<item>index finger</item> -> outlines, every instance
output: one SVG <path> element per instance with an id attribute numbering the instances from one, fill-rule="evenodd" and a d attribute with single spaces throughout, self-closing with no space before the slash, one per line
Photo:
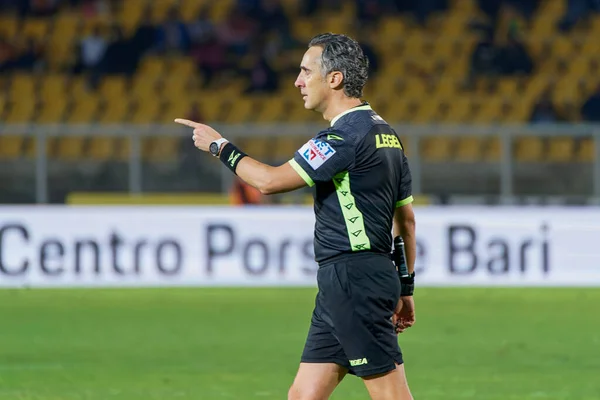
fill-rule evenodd
<path id="1" fill-rule="evenodd" d="M 200 127 L 201 124 L 198 123 L 190 120 L 177 118 L 177 119 L 174 120 L 174 122 L 184 125 L 194 128 Z"/>

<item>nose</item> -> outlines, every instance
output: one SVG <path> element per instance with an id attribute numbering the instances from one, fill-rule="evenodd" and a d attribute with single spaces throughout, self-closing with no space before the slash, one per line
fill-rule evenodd
<path id="1" fill-rule="evenodd" d="M 302 80 L 300 75 L 299 74 L 296 80 L 295 79 L 294 85 L 295 87 L 300 88 L 304 86 L 304 84 L 303 80 Z"/>

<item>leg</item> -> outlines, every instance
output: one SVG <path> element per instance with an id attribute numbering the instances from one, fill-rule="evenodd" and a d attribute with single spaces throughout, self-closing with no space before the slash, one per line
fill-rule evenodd
<path id="1" fill-rule="evenodd" d="M 389 372 L 362 378 L 363 380 L 372 400 L 414 400 L 409 389 L 406 378 L 403 364 L 396 365 L 396 369 Z"/>
<path id="2" fill-rule="evenodd" d="M 339 341 L 335 334 L 329 314 L 328 303 L 323 292 L 323 287 L 327 293 L 330 287 L 329 274 L 333 273 L 332 267 L 320 268 L 317 274 L 317 280 L 319 284 L 319 291 L 316 298 L 310 326 L 302 355 L 299 369 L 288 394 L 288 400 L 326 400 L 348 372 L 350 367 L 347 355 L 345 354 Z"/>
<path id="3" fill-rule="evenodd" d="M 337 386 L 342 380 L 348 371 L 347 369 L 336 364 L 332 363 L 306 363 L 302 362 L 292 385 L 288 393 L 288 400 L 327 400 Z"/>

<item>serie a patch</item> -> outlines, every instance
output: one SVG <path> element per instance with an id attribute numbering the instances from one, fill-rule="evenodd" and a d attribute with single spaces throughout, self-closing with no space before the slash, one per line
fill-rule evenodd
<path id="1" fill-rule="evenodd" d="M 299 153 L 308 163 L 314 170 L 318 169 L 326 161 L 333 156 L 336 152 L 328 143 L 317 139 L 311 139 L 299 149 Z"/>

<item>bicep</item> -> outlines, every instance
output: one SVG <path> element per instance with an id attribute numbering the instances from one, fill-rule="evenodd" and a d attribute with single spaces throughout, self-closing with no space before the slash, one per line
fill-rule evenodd
<path id="1" fill-rule="evenodd" d="M 400 234 L 405 233 L 412 233 L 406 231 L 410 230 L 414 230 L 415 222 L 415 216 L 412 204 L 412 202 L 408 203 L 403 205 L 396 208 L 394 214 L 394 236 L 402 235 Z"/>
<path id="2" fill-rule="evenodd" d="M 289 162 L 277 167 L 274 167 L 260 162 L 249 157 L 244 157 L 239 163 L 236 172 L 239 177 L 252 186 L 260 190 L 261 194 L 274 194 L 288 192 L 306 186 L 307 182 L 292 167 Z"/>
<path id="3" fill-rule="evenodd" d="M 412 203 L 413 199 L 412 192 L 412 178 L 409 164 L 407 159 L 405 155 L 402 155 L 402 168 L 398 190 L 398 196 L 396 200 L 396 208 Z"/>
<path id="4" fill-rule="evenodd" d="M 291 165 L 291 162 L 287 162 L 282 165 L 277 167 L 272 167 L 271 176 L 272 174 L 272 183 L 270 186 L 271 194 L 289 192 L 306 186 L 310 184 L 295 168 Z"/>

